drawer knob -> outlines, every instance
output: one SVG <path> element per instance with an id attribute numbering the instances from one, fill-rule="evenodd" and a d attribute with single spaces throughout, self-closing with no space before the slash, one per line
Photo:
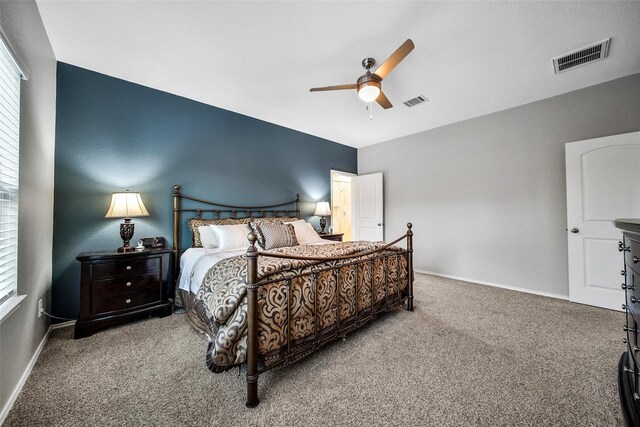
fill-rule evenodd
<path id="1" fill-rule="evenodd" d="M 624 344 L 627 344 L 628 341 L 627 338 L 623 338 L 623 340 L 622 340 Z"/>
<path id="2" fill-rule="evenodd" d="M 132 282 L 126 282 L 126 286 L 129 287 L 132 285 Z"/>
<path id="3" fill-rule="evenodd" d="M 626 304 L 622 304 L 622 310 L 626 310 L 627 308 Z"/>
<path id="4" fill-rule="evenodd" d="M 637 256 L 633 256 L 632 260 L 634 264 L 635 263 L 638 263 L 640 260 Z"/>
<path id="5" fill-rule="evenodd" d="M 638 299 L 633 296 L 632 295 L 630 299 L 632 303 L 636 303 L 640 302 L 640 299 Z"/>
<path id="6" fill-rule="evenodd" d="M 131 303 L 131 299 L 127 299 L 125 302 L 128 304 Z"/>
<path id="7" fill-rule="evenodd" d="M 627 332 L 632 332 L 637 333 L 638 331 L 634 328 L 630 328 L 625 326 L 624 328 L 623 326 L 623 330 Z"/>
<path id="8" fill-rule="evenodd" d="M 626 271 L 625 270 L 621 270 L 620 274 L 623 276 L 626 276 Z"/>
<path id="9" fill-rule="evenodd" d="M 633 396 L 635 401 L 637 402 L 640 401 L 640 396 L 636 391 Z"/>
<path id="10" fill-rule="evenodd" d="M 624 367 L 624 371 L 632 374 L 636 372 L 632 369 L 630 369 L 626 367 Z"/>
<path id="11" fill-rule="evenodd" d="M 128 270 L 128 271 L 132 269 L 132 268 L 129 264 L 127 267 L 126 265 L 126 270 Z"/>
<path id="12" fill-rule="evenodd" d="M 618 248 L 619 251 L 621 252 L 625 252 L 630 251 L 630 247 L 624 245 L 622 241 L 619 241 Z"/>

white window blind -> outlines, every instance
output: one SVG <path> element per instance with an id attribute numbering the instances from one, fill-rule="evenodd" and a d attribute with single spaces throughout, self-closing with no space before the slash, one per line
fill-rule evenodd
<path id="1" fill-rule="evenodd" d="M 5 41 L 0 36 L 0 305 L 6 301 L 17 292 L 17 257 L 18 235 L 19 144 L 20 90 L 21 71 Z"/>

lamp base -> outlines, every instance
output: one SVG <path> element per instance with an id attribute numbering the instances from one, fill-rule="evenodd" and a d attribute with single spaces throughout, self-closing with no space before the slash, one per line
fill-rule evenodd
<path id="1" fill-rule="evenodd" d="M 323 216 L 321 216 L 320 221 L 320 225 L 321 229 L 320 234 L 324 234 L 325 232 L 326 222 L 327 224 L 326 218 Z"/>
<path id="2" fill-rule="evenodd" d="M 135 247 L 130 246 L 129 242 L 133 236 L 134 232 L 134 225 L 131 221 L 131 218 L 124 218 L 124 222 L 120 224 L 120 235 L 123 240 L 123 246 L 117 249 L 118 253 L 125 252 L 130 252 L 135 251 Z"/>

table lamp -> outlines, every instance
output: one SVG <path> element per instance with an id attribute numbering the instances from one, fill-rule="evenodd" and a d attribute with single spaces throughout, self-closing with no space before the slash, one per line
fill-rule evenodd
<path id="1" fill-rule="evenodd" d="M 141 199 L 140 193 L 136 192 L 129 192 L 127 189 L 127 192 L 122 192 L 112 193 L 111 204 L 104 218 L 124 218 L 124 222 L 120 224 L 120 235 L 123 240 L 123 246 L 117 249 L 118 252 L 130 252 L 136 250 L 129 243 L 134 233 L 134 225 L 131 221 L 132 217 L 150 216 Z"/>
<path id="2" fill-rule="evenodd" d="M 325 230 L 326 224 L 326 220 L 325 216 L 331 216 L 331 210 L 329 202 L 322 201 L 317 203 L 316 209 L 313 215 L 320 216 L 320 225 L 321 229 L 320 233 L 325 233 L 324 228 Z"/>

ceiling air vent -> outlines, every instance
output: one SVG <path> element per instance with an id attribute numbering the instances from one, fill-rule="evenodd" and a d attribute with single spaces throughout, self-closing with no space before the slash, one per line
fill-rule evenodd
<path id="1" fill-rule="evenodd" d="M 417 105 L 428 101 L 428 99 L 423 95 L 421 95 L 404 102 L 404 105 L 408 107 L 413 107 Z"/>
<path id="2" fill-rule="evenodd" d="M 603 59 L 607 57 L 610 40 L 610 38 L 595 44 L 591 45 L 558 57 L 554 58 L 553 59 L 554 72 L 557 74 L 585 64 Z"/>

